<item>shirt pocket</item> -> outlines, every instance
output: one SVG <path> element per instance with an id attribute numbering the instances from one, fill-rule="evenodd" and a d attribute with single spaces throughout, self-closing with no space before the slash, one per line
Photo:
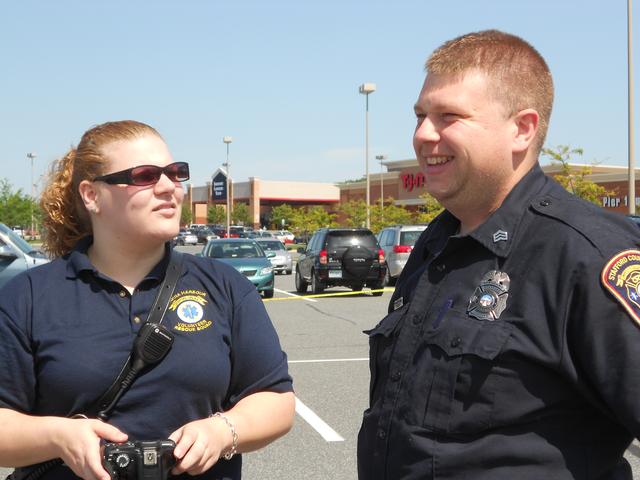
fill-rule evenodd
<path id="1" fill-rule="evenodd" d="M 466 313 L 450 310 L 438 328 L 427 333 L 423 347 L 426 351 L 429 365 L 425 372 L 430 384 L 426 385 L 425 399 L 426 403 L 423 413 L 423 425 L 430 430 L 452 434 L 469 434 L 476 433 L 491 427 L 496 390 L 502 385 L 500 371 L 497 365 L 499 356 L 511 334 L 512 325 L 504 320 L 484 321 L 469 317 Z"/>
<path id="2" fill-rule="evenodd" d="M 387 378 L 389 369 L 389 364 L 393 348 L 401 322 L 409 307 L 409 303 L 399 309 L 392 312 L 385 317 L 372 329 L 362 332 L 369 336 L 370 355 L 369 357 L 370 377 L 369 404 L 371 408 L 379 396 L 383 379 Z"/>

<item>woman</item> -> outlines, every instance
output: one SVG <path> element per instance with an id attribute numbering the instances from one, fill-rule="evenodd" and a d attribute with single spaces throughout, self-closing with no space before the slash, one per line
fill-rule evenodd
<path id="1" fill-rule="evenodd" d="M 175 337 L 172 348 L 161 362 L 138 377 L 117 404 L 108 423 L 95 419 L 73 419 L 69 416 L 83 412 L 106 391 L 120 371 L 140 327 L 144 323 L 165 274 L 171 253 L 168 241 L 178 233 L 183 194 L 181 183 L 189 178 L 187 163 L 174 162 L 163 139 L 152 127 L 132 120 L 101 124 L 85 132 L 79 144 L 53 167 L 51 179 L 41 198 L 46 232 L 44 247 L 56 259 L 42 268 L 32 269 L 9 282 L 0 293 L 0 373 L 0 465 L 20 467 L 60 457 L 67 466 L 57 466 L 41 477 L 46 480 L 76 478 L 108 480 L 109 475 L 102 465 L 101 443 L 169 439 L 176 441 L 174 474 L 200 475 L 204 479 L 240 479 L 241 458 L 232 454 L 259 449 L 290 430 L 294 413 L 294 399 L 285 356 L 255 287 L 233 269 L 214 260 L 185 255 L 182 271 L 162 323 Z"/>

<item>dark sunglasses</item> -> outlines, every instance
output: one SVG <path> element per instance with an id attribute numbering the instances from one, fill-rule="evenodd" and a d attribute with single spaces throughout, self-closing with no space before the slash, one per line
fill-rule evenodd
<path id="1" fill-rule="evenodd" d="M 94 181 L 102 181 L 109 184 L 121 184 L 141 186 L 145 186 L 152 185 L 158 182 L 163 173 L 173 182 L 183 182 L 189 179 L 189 166 L 187 162 L 175 162 L 163 167 L 152 165 L 143 165 L 112 173 L 100 176 L 94 178 Z"/>

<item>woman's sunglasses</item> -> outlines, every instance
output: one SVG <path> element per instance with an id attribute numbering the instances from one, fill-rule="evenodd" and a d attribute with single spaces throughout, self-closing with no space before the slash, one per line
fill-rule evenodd
<path id="1" fill-rule="evenodd" d="M 140 186 L 145 186 L 152 185 L 158 182 L 163 173 L 173 182 L 183 182 L 189 179 L 189 166 L 187 162 L 175 162 L 163 167 L 152 165 L 143 165 L 112 173 L 100 176 L 94 178 L 94 181 L 102 181 L 109 184 L 122 184 Z"/>

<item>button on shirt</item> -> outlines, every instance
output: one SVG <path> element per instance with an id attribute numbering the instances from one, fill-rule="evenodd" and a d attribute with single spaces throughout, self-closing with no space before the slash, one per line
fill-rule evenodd
<path id="1" fill-rule="evenodd" d="M 91 239 L 86 239 L 69 255 L 23 273 L 6 284 L 0 294 L 0 406 L 30 414 L 68 416 L 85 411 L 113 382 L 130 352 L 135 336 L 146 319 L 166 270 L 170 252 L 130 294 L 118 283 L 96 271 L 85 254 Z M 175 336 L 173 345 L 166 357 L 149 371 L 139 376 L 117 405 L 109 421 L 129 435 L 130 440 L 160 440 L 190 421 L 208 417 L 211 413 L 229 409 L 245 396 L 258 391 L 286 392 L 293 390 L 285 356 L 256 288 L 233 268 L 215 260 L 185 255 L 183 270 L 162 322 Z M 235 456 L 230 461 L 222 460 L 198 479 L 240 479 L 241 457 Z M 45 475 L 44 480 L 76 478 L 67 467 L 60 467 Z"/>
<path id="2" fill-rule="evenodd" d="M 420 237 L 397 284 L 388 315 L 370 332 L 370 408 L 365 411 L 358 442 L 358 468 L 360 480 L 461 479 L 631 479 L 630 469 L 621 456 L 633 437 L 640 436 L 640 357 L 640 329 L 600 283 L 600 271 L 615 253 L 639 246 L 638 228 L 621 215 L 611 214 L 570 195 L 536 166 L 524 177 L 487 221 L 468 236 L 457 235 L 459 221 L 445 210 Z M 496 319 L 478 319 L 468 313 L 471 299 L 488 272 L 505 272 L 509 278 L 507 304 Z"/>

